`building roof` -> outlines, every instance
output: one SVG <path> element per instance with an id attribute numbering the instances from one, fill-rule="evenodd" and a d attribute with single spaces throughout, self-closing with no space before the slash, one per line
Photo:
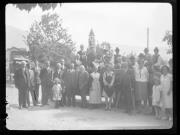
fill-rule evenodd
<path id="1" fill-rule="evenodd" d="M 26 48 L 19 48 L 12 46 L 14 47 L 8 48 L 7 47 L 6 51 L 26 51 Z"/>

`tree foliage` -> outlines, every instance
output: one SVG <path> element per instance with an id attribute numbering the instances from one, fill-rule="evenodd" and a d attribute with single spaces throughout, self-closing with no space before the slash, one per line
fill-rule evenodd
<path id="1" fill-rule="evenodd" d="M 54 61 L 58 61 L 62 58 L 69 60 L 72 52 L 73 52 L 74 48 L 74 44 L 72 40 L 70 35 L 66 32 L 68 31 L 62 27 L 62 21 L 57 14 L 49 14 L 49 13 L 42 16 L 40 21 L 39 22 L 35 21 L 32 25 L 27 36 L 26 38 L 25 36 L 25 41 L 29 48 L 31 56 L 29 57 L 33 60 L 38 59 L 36 60 L 43 61 L 49 59 L 49 60 Z"/>
<path id="2" fill-rule="evenodd" d="M 167 31 L 162 41 L 164 42 L 168 42 L 167 43 L 169 46 L 170 47 L 167 53 L 172 53 L 172 45 L 173 47 L 172 42 L 172 32 L 171 31 Z"/>
<path id="3" fill-rule="evenodd" d="M 51 9 L 55 9 L 58 4 L 59 3 L 41 3 L 43 4 L 39 3 L 34 3 L 32 4 L 14 4 L 15 6 L 21 10 L 25 10 L 29 12 L 30 11 L 37 6 L 38 6 L 44 11 Z"/>

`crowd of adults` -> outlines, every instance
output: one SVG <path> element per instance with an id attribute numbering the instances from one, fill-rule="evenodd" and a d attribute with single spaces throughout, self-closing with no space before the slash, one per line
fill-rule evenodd
<path id="1" fill-rule="evenodd" d="M 64 59 L 57 63 L 56 69 L 52 69 L 50 61 L 46 61 L 44 67 L 40 67 L 37 60 L 34 67 L 29 63 L 22 61 L 21 68 L 15 71 L 14 79 L 16 88 L 18 88 L 19 108 L 28 108 L 30 105 L 29 94 L 31 95 L 34 107 L 41 104 L 41 106 L 48 105 L 49 101 L 53 101 L 55 104 L 55 108 L 66 106 L 77 106 L 75 95 L 81 95 L 81 108 L 100 108 L 103 103 L 101 98 L 105 96 L 105 110 L 110 110 L 113 108 L 124 108 L 128 114 L 132 114 L 134 112 L 141 113 L 145 113 L 148 107 L 153 108 L 152 113 L 156 115 L 157 118 L 172 120 L 172 59 L 170 59 L 167 65 L 159 54 L 159 49 L 156 47 L 153 55 L 149 54 L 149 50 L 145 48 L 143 53 L 139 53 L 138 57 L 130 56 L 126 57 L 120 55 L 119 48 L 116 48 L 113 58 L 113 63 L 108 59 L 110 54 L 108 51 L 100 58 L 88 59 L 83 47 L 81 45 L 81 50 L 77 53 L 77 57 L 71 64 L 67 65 Z M 39 88 L 41 84 L 42 90 L 42 99 L 39 103 Z M 87 100 L 87 96 L 89 96 L 89 100 Z"/>

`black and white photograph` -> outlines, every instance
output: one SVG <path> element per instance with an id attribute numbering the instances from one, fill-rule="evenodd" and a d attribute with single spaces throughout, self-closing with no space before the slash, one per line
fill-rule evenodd
<path id="1" fill-rule="evenodd" d="M 111 130 L 171 129 L 175 119 L 173 115 L 173 37 L 173 8 L 170 3 L 126 2 L 104 2 L 94 3 L 12 3 L 5 5 L 6 69 L 6 111 L 7 115 L 6 122 L 6 128 L 10 130 Z"/>

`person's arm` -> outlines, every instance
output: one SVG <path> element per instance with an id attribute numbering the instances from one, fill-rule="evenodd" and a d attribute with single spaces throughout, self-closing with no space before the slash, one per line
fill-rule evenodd
<path id="1" fill-rule="evenodd" d="M 110 85 L 111 86 L 113 86 L 115 79 L 115 77 L 114 72 L 112 78 Z"/>
<path id="2" fill-rule="evenodd" d="M 145 72 L 147 80 L 148 82 L 149 80 L 149 73 L 146 67 L 145 68 Z"/>
<path id="3" fill-rule="evenodd" d="M 106 74 L 104 71 L 103 78 L 103 82 L 105 86 L 107 85 L 106 78 L 105 80 Z"/>
<path id="4" fill-rule="evenodd" d="M 168 95 L 170 95 L 172 91 L 172 76 L 170 76 L 170 87 L 168 91 Z"/>

